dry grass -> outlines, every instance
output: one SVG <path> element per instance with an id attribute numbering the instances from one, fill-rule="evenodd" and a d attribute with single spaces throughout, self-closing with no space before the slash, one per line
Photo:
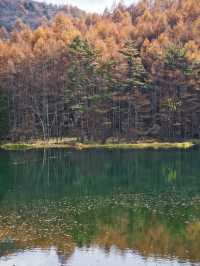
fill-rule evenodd
<path id="1" fill-rule="evenodd" d="M 154 142 L 150 143 L 143 143 L 117 144 L 77 144 L 79 149 L 120 149 L 166 149 L 175 148 L 186 149 L 191 148 L 194 144 L 195 143 L 191 142 L 173 143 L 167 142 Z"/>
<path id="2" fill-rule="evenodd" d="M 39 140 L 34 141 L 25 143 L 26 142 L 20 143 L 7 143 L 2 145 L 1 147 L 2 149 L 11 150 L 17 150 L 38 149 L 63 148 L 82 150 L 87 149 L 108 149 L 112 150 L 117 149 L 172 149 L 170 148 L 186 149 L 190 148 L 195 145 L 199 144 L 194 141 L 180 142 L 149 142 L 133 143 L 125 144 L 127 143 L 115 144 L 111 143 L 105 144 L 99 144 L 95 143 L 89 144 L 78 143 L 75 138 L 65 138 L 61 140 L 53 139 L 51 139 L 47 141 Z"/>

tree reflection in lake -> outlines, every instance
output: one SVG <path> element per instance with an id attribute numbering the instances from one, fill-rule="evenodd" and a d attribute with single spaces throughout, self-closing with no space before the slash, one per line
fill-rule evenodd
<path id="1" fill-rule="evenodd" d="M 124 258 L 123 265 L 154 265 L 156 259 L 158 265 L 181 265 L 185 263 L 200 263 L 200 175 L 199 171 L 200 151 L 195 149 L 186 151 L 76 151 L 52 150 L 44 151 L 0 152 L 0 194 L 1 198 L 0 207 L 0 249 L 2 257 L 0 265 L 10 265 L 2 263 L 12 263 L 18 266 L 22 258 L 26 261 L 25 257 L 53 254 L 53 260 L 57 255 L 58 261 L 55 265 L 110 265 L 116 266 L 117 261 Z M 84 257 L 85 263 L 78 261 L 78 257 Z M 90 262 L 96 257 L 97 261 Z M 105 259 L 109 257 L 111 261 Z"/>

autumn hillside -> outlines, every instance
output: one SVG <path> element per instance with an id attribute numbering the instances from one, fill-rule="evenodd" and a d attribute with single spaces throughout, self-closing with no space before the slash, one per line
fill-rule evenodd
<path id="1" fill-rule="evenodd" d="M 0 137 L 12 140 L 71 136 L 75 136 L 81 141 L 100 141 L 104 142 L 108 139 L 131 141 L 142 138 L 188 139 L 200 137 L 200 1 L 194 0 L 143 0 L 127 8 L 121 4 L 111 11 L 105 11 L 103 15 L 87 14 L 79 17 L 58 15 L 50 22 L 44 22 L 34 30 L 28 26 L 32 23 L 25 24 L 18 20 L 13 31 L 8 34 L 2 26 L 0 44 Z M 0 5 L 8 1 L 0 0 Z M 31 17 L 28 12 L 27 19 Z"/>
<path id="2" fill-rule="evenodd" d="M 38 2 L 30 0 L 0 0 L 0 26 L 3 27 L 9 31 L 13 29 L 15 25 L 17 19 L 21 18 L 21 20 L 32 28 L 37 28 L 43 21 L 47 21 L 52 19 L 57 13 L 62 13 L 71 17 L 80 17 L 85 14 L 84 12 L 79 9 L 75 7 L 67 6 L 59 7 Z"/>

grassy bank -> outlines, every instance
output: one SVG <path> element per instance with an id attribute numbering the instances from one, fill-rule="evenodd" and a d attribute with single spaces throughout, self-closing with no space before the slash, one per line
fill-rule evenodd
<path id="1" fill-rule="evenodd" d="M 199 145 L 200 141 L 196 140 L 189 141 L 185 142 L 168 142 L 152 141 L 148 141 L 133 143 L 109 143 L 105 144 L 91 143 L 83 144 L 85 143 L 79 143 L 77 142 L 73 139 L 64 139 L 60 141 L 53 139 L 52 139 L 48 141 L 44 141 L 38 140 L 38 141 L 23 143 L 25 142 L 17 143 L 5 143 L 0 146 L 2 149 L 7 150 L 20 150 L 39 149 L 62 148 L 81 150 L 94 149 L 110 149 L 108 150 L 117 149 L 172 149 L 170 148 L 186 149 L 190 148 L 195 145 Z"/>
<path id="2" fill-rule="evenodd" d="M 185 149 L 190 148 L 195 145 L 193 143 L 193 142 L 172 143 L 168 142 L 154 142 L 150 143 L 146 142 L 143 142 L 139 143 L 133 143 L 125 144 L 127 143 L 119 144 L 80 144 L 78 145 L 79 149 L 163 149 L 178 148 Z"/>

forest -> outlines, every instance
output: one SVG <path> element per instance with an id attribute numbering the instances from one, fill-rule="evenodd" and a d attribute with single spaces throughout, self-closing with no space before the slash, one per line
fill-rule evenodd
<path id="1" fill-rule="evenodd" d="M 200 138 L 200 1 L 194 0 L 142 0 L 128 7 L 121 3 L 110 10 L 105 10 L 103 14 L 83 14 L 78 17 L 68 17 L 62 13 L 58 14 L 50 21 L 44 20 L 37 28 L 33 29 L 18 19 L 15 23 L 13 30 L 8 32 L 4 27 L 0 27 L 0 139 L 15 141 L 23 140 L 75 137 L 80 141 L 99 141 L 103 143 L 110 138 L 121 140 L 131 141 L 150 138 L 179 140 Z"/>

